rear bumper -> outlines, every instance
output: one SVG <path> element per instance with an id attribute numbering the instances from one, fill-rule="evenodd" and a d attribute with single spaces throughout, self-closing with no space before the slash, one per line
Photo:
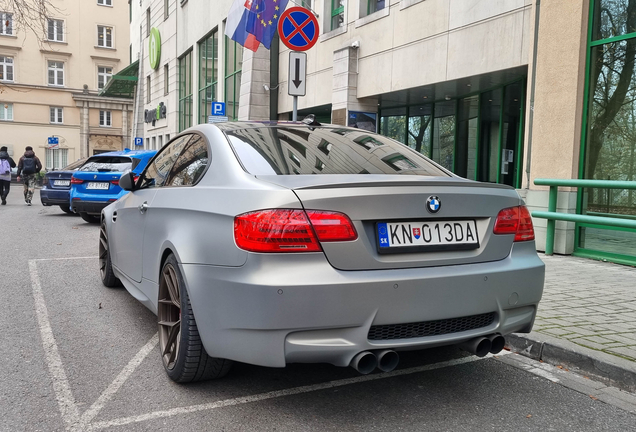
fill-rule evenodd
<path id="1" fill-rule="evenodd" d="M 544 285 L 544 264 L 536 254 L 534 242 L 516 243 L 505 260 L 478 264 L 412 269 L 363 271 L 340 271 L 333 268 L 322 254 L 273 255 L 251 254 L 244 266 L 235 268 L 190 264 L 181 265 L 203 343 L 209 355 L 265 366 L 281 367 L 294 362 L 324 362 L 346 367 L 359 351 L 390 348 L 400 350 L 420 349 L 455 344 L 476 336 L 498 333 L 530 332 Z M 423 322 L 473 316 L 494 312 L 495 320 L 484 327 L 440 335 L 387 340 L 368 340 L 370 326 Z"/>
<path id="2" fill-rule="evenodd" d="M 99 215 L 103 209 L 112 202 L 105 201 L 107 202 L 95 201 L 73 200 L 71 208 L 74 212 L 79 213 L 83 213 L 94 214 Z"/>
<path id="3" fill-rule="evenodd" d="M 69 190 L 59 190 L 44 188 L 40 189 L 40 196 L 41 202 L 44 206 L 59 205 L 70 205 L 69 196 Z"/>

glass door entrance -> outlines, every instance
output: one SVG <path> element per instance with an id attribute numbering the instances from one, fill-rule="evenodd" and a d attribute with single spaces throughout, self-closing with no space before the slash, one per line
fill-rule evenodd
<path id="1" fill-rule="evenodd" d="M 521 169 L 523 134 L 523 94 L 525 83 L 525 78 L 500 87 L 461 98 L 414 105 L 380 108 L 380 133 L 395 139 L 422 153 L 459 176 L 473 180 L 506 184 L 517 188 L 521 186 Z"/>

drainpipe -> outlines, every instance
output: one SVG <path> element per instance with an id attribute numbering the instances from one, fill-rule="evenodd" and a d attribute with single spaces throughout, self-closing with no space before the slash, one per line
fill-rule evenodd
<path id="1" fill-rule="evenodd" d="M 272 40 L 270 51 L 270 83 L 269 85 L 270 89 L 276 89 L 269 92 L 270 120 L 278 120 L 278 101 L 279 69 L 279 38 L 277 33 Z"/>
<path id="2" fill-rule="evenodd" d="M 531 82 L 530 105 L 530 110 L 528 124 L 528 138 L 527 151 L 526 174 L 527 180 L 526 189 L 530 188 L 531 155 L 532 145 L 533 118 L 534 110 L 535 91 L 536 83 L 537 52 L 538 43 L 540 12 L 540 0 L 536 0 L 535 7 L 534 41 L 533 42 L 532 77 Z"/>

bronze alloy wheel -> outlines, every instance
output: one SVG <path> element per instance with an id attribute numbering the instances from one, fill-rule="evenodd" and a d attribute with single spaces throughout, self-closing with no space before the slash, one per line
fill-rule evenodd
<path id="1" fill-rule="evenodd" d="M 159 290 L 158 321 L 159 327 L 160 347 L 164 366 L 169 370 L 173 369 L 178 358 L 180 340 L 181 320 L 181 309 L 180 288 L 178 278 L 174 266 L 168 262 L 163 266 Z"/>
<path id="2" fill-rule="evenodd" d="M 186 283 L 181 272 L 181 268 L 175 256 L 171 254 L 165 260 L 160 275 L 158 302 L 158 323 L 161 355 L 165 369 L 169 378 L 176 382 L 184 383 L 219 378 L 226 375 L 230 369 L 232 362 L 225 359 L 212 357 L 208 355 L 202 343 L 186 287 Z"/>
<path id="3" fill-rule="evenodd" d="M 99 244 L 99 266 L 101 279 L 103 284 L 108 287 L 116 287 L 121 285 L 120 281 L 115 275 L 112 268 L 106 225 L 103 220 L 100 227 Z"/>

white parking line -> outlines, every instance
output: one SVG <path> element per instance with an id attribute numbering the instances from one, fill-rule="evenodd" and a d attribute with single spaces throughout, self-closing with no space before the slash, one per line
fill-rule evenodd
<path id="1" fill-rule="evenodd" d="M 52 380 L 53 387 L 63 420 L 66 424 L 67 428 L 71 428 L 78 423 L 80 418 L 78 409 L 69 384 L 52 330 L 45 301 L 42 290 L 37 268 L 36 260 L 29 260 L 29 268 L 35 306 L 36 315 L 39 327 L 46 360 Z"/>
<path id="2" fill-rule="evenodd" d="M 316 384 L 268 392 L 255 395 L 229 399 L 203 404 L 158 411 L 140 415 L 93 423 L 88 430 L 94 431 L 111 427 L 120 426 L 179 415 L 251 403 L 276 398 L 307 393 L 354 384 L 384 379 L 416 373 L 435 370 L 473 362 L 494 357 L 490 355 L 480 358 L 475 356 L 465 357 L 444 362 L 385 373 L 368 375 Z M 507 351 L 503 351 L 496 356 L 511 354 Z"/>
<path id="3" fill-rule="evenodd" d="M 354 384 L 384 379 L 445 368 L 474 362 L 497 356 L 489 355 L 483 358 L 472 356 L 455 359 L 444 362 L 389 372 L 369 375 L 274 391 L 202 404 L 157 411 L 144 414 L 91 423 L 108 402 L 115 396 L 117 392 L 158 343 L 158 334 L 154 335 L 129 362 L 108 387 L 91 406 L 91 407 L 80 416 L 78 406 L 73 396 L 68 379 L 63 366 L 52 330 L 37 268 L 37 261 L 51 261 L 97 259 L 97 257 L 73 257 L 68 258 L 34 259 L 29 261 L 29 266 L 36 312 L 46 359 L 60 411 L 67 430 L 74 431 L 95 431 L 107 428 L 214 409 L 251 403 L 276 398 L 307 393 Z M 505 350 L 496 355 L 499 356 L 511 354 Z"/>
<path id="4" fill-rule="evenodd" d="M 101 410 L 107 402 L 111 399 L 147 356 L 156 346 L 159 340 L 158 333 L 156 333 L 124 368 L 115 379 L 86 412 L 81 417 L 80 422 L 80 429 L 85 430 L 88 425 Z"/>
<path id="5" fill-rule="evenodd" d="M 87 256 L 85 257 L 68 257 L 48 258 L 33 259 L 28 262 L 52 261 L 74 260 L 93 259 L 97 259 L 100 257 L 96 256 Z"/>

